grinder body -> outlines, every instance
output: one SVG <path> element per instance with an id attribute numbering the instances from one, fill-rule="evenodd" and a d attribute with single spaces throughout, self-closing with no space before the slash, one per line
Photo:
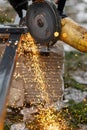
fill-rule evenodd
<path id="1" fill-rule="evenodd" d="M 51 45 L 55 44 L 58 39 L 62 41 L 76 49 L 82 52 L 87 52 L 87 29 L 83 27 L 68 17 L 66 17 L 62 19 L 59 14 L 57 9 L 56 8 L 55 4 L 53 2 L 43 1 L 38 1 L 40 2 L 35 2 L 31 5 L 30 5 L 26 15 L 26 24 L 29 30 L 29 31 L 32 36 L 37 42 L 37 43 Z"/>

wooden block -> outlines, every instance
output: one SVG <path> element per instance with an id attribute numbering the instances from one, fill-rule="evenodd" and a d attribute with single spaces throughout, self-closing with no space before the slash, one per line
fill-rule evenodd
<path id="1" fill-rule="evenodd" d="M 14 77 L 13 80 L 17 80 L 17 84 L 20 84 L 17 87 L 16 83 L 14 86 L 14 82 L 12 82 L 11 89 L 14 87 L 18 88 L 18 90 L 20 89 L 24 89 L 23 91 L 26 93 L 23 95 L 25 98 L 25 102 L 32 104 L 45 103 L 49 104 L 52 103 L 57 102 L 57 101 L 62 99 L 64 87 L 63 84 L 63 77 L 62 79 L 63 71 L 63 67 L 64 61 L 63 63 L 64 57 L 64 52 L 63 45 L 59 43 L 57 43 L 52 47 L 48 49 L 40 46 L 36 49 L 37 53 L 31 53 L 31 49 L 35 50 L 33 49 L 35 48 L 28 48 L 29 50 L 29 52 L 24 55 L 20 55 L 18 59 L 18 64 L 17 62 L 16 68 L 14 73 Z M 24 81 L 23 85 L 21 85 L 20 80 L 20 79 Z M 8 98 L 11 100 L 12 100 L 13 97 L 14 99 L 14 95 Z M 17 105 L 16 102 L 16 101 L 14 101 L 15 103 L 13 104 Z M 12 95 L 11 93 L 10 95 Z M 18 82 L 19 80 L 19 83 Z M 24 85 L 24 88 L 23 87 Z M 19 95 L 20 97 L 20 94 Z"/>

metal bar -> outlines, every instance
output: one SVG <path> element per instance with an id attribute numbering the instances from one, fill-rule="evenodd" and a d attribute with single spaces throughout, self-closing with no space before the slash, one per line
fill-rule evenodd
<path id="1" fill-rule="evenodd" d="M 14 25 L 15 26 L 10 25 L 6 26 L 8 25 L 0 25 L 0 33 L 2 33 L 6 34 L 7 33 L 13 34 L 17 33 L 15 34 L 24 33 L 28 32 L 28 28 L 25 26 L 26 27 L 22 27 Z"/>
<path id="2" fill-rule="evenodd" d="M 18 46 L 19 38 L 20 40 L 21 33 L 17 34 L 11 34 L 8 41 L 8 46 L 6 46 L 4 54 L 2 59 L 0 63 L 0 120 L 3 119 L 2 115 L 5 105 L 6 107 L 6 102 L 8 93 L 11 80 L 15 65 L 16 61 L 16 59 L 17 51 L 16 51 Z"/>

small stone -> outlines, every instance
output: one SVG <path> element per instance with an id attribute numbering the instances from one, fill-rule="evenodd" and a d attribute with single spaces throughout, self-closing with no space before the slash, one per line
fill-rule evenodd
<path id="1" fill-rule="evenodd" d="M 19 124 L 15 124 L 11 125 L 11 126 L 10 130 L 28 130 L 25 128 L 25 124 L 23 123 L 17 123 Z"/>
<path id="2" fill-rule="evenodd" d="M 86 91 L 82 92 L 83 91 L 72 88 L 67 88 L 66 90 L 65 88 L 64 96 L 65 100 L 73 100 L 77 103 L 78 103 L 84 100 L 84 98 L 85 100 L 87 96 L 87 92 Z"/>
<path id="3" fill-rule="evenodd" d="M 35 118 L 31 115 L 37 113 L 38 111 L 39 110 L 34 107 L 30 107 L 32 108 L 25 108 L 21 110 L 21 115 L 22 113 L 24 117 L 23 118 L 24 122 L 25 121 L 29 120 L 27 121 L 32 120 Z"/>
<path id="4" fill-rule="evenodd" d="M 87 125 L 81 124 L 77 125 L 80 127 L 79 130 L 87 130 Z"/>

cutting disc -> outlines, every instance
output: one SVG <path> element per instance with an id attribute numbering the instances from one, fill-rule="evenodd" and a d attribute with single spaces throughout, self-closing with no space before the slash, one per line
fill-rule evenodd
<path id="1" fill-rule="evenodd" d="M 59 16 L 55 6 L 54 7 L 53 3 L 48 2 L 44 1 L 45 2 L 35 2 L 29 6 L 29 8 L 26 15 L 26 23 L 30 33 L 34 39 L 38 42 L 42 43 L 47 42 L 49 42 L 56 39 L 57 41 L 58 39 L 61 26 L 60 21 L 60 16 Z M 54 35 L 56 31 L 58 35 L 56 38 Z"/>

